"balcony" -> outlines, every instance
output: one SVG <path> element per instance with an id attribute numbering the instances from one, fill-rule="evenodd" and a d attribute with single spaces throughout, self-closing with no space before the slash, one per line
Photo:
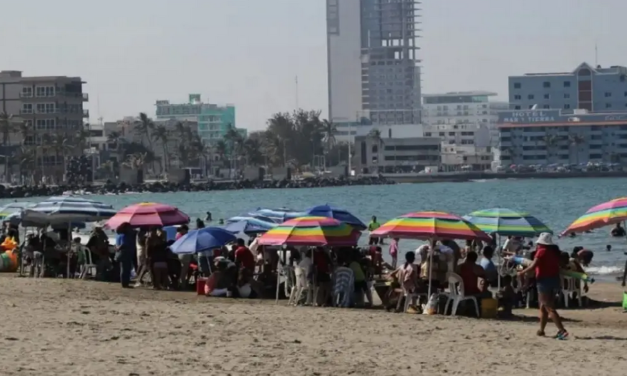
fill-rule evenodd
<path id="1" fill-rule="evenodd" d="M 89 95 L 86 93 L 82 93 L 82 98 L 83 102 L 88 102 L 89 100 Z"/>
<path id="2" fill-rule="evenodd" d="M 85 110 L 87 109 L 83 110 L 83 118 L 89 118 L 89 110 Z"/>

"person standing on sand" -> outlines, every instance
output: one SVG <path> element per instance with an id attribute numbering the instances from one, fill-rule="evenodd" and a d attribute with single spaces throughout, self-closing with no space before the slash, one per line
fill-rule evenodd
<path id="1" fill-rule="evenodd" d="M 368 229 L 369 233 L 374 231 L 380 227 L 380 225 L 377 221 L 377 217 L 376 216 L 372 216 L 372 218 L 369 224 L 368 225 Z M 380 239 L 371 235 L 370 234 L 369 245 L 375 245 L 379 244 L 380 240 Z"/>
<path id="2" fill-rule="evenodd" d="M 392 242 L 390 244 L 389 249 L 389 253 L 391 257 L 392 261 L 391 265 L 393 270 L 395 270 L 397 266 L 398 254 L 398 248 L 399 238 L 393 238 Z"/>
<path id="3" fill-rule="evenodd" d="M 538 336 L 544 336 L 549 316 L 559 330 L 554 338 L 562 340 L 567 339 L 569 334 L 564 327 L 560 317 L 555 308 L 555 297 L 561 287 L 560 272 L 560 261 L 561 253 L 558 246 L 554 244 L 550 233 L 541 233 L 536 242 L 536 251 L 534 259 L 530 265 L 518 273 L 519 276 L 523 276 L 528 272 L 535 269 L 536 281 L 537 285 L 539 305 L 540 327 L 537 333 Z"/>
<path id="4" fill-rule="evenodd" d="M 120 262 L 120 280 L 123 288 L 131 288 L 130 284 L 131 270 L 133 266 L 133 258 L 136 253 L 136 242 L 135 233 L 128 222 L 124 222 L 117 228 L 116 247 L 116 262 Z"/>

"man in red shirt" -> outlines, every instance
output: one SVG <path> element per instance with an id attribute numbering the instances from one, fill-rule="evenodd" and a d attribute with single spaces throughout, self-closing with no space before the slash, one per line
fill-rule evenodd
<path id="1" fill-rule="evenodd" d="M 237 240 L 237 247 L 234 253 L 235 261 L 236 265 L 239 267 L 238 280 L 237 284 L 238 288 L 250 283 L 251 288 L 259 298 L 263 297 L 264 289 L 263 284 L 254 278 L 255 266 L 256 266 L 254 254 L 247 248 L 243 239 L 239 238 Z"/>
<path id="2" fill-rule="evenodd" d="M 243 239 L 239 238 L 237 240 L 237 247 L 235 251 L 235 262 L 241 267 L 243 267 L 249 271 L 249 272 L 254 273 L 255 267 L 255 261 L 253 253 L 247 248 Z"/>
<path id="3" fill-rule="evenodd" d="M 560 270 L 560 251 L 558 246 L 554 244 L 550 233 L 541 233 L 536 243 L 536 252 L 533 262 L 526 268 L 517 274 L 523 275 L 530 271 L 535 269 L 537 287 L 539 304 L 540 328 L 537 332 L 538 336 L 544 336 L 549 316 L 557 327 L 558 332 L 555 338 L 562 340 L 567 338 L 568 334 L 563 325 L 560 317 L 555 308 L 555 298 L 561 287 Z"/>

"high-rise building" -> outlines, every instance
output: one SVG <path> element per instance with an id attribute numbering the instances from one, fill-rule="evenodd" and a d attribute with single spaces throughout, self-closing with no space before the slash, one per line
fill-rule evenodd
<path id="1" fill-rule="evenodd" d="M 348 128 L 371 124 L 361 119 L 367 118 L 374 124 L 420 124 L 420 109 L 421 95 L 420 72 L 418 53 L 419 48 L 416 44 L 419 0 L 327 0 L 327 28 L 329 117 L 337 125 L 340 136 L 344 131 L 351 140 L 357 130 L 352 130 L 349 135 Z"/>
<path id="2" fill-rule="evenodd" d="M 590 112 L 619 112 L 627 111 L 627 67 L 619 66 L 604 67 L 599 66 L 595 67 L 583 62 L 571 72 L 544 73 L 533 73 L 509 77 L 509 101 L 511 110 L 545 109 L 558 109 L 567 110 L 584 109 Z"/>
<path id="3" fill-rule="evenodd" d="M 59 143 L 62 139 L 78 141 L 74 138 L 78 131 L 88 131 L 84 124 L 89 117 L 89 111 L 83 107 L 88 100 L 88 95 L 82 91 L 84 82 L 80 77 L 54 76 L 23 76 L 21 71 L 0 71 L 0 112 L 12 116 L 16 126 L 16 131 L 10 133 L 4 143 L 3 148 L 22 145 L 31 146 L 41 145 L 42 147 L 33 148 L 35 152 L 33 166 L 42 171 L 42 176 L 51 173 L 56 173 L 63 170 L 64 156 L 83 154 L 81 148 L 70 148 L 53 145 Z M 12 151 L 4 150 L 3 155 L 10 155 Z M 45 143 L 49 147 L 43 147 Z"/>
<path id="4" fill-rule="evenodd" d="M 196 122 L 198 125 L 198 132 L 201 138 L 209 143 L 214 143 L 224 138 L 230 128 L 235 128 L 244 138 L 247 134 L 245 129 L 236 128 L 235 106 L 230 104 L 222 106 L 208 103 L 203 103 L 199 94 L 189 94 L 189 98 L 188 103 L 174 104 L 166 100 L 158 100 L 156 103 L 157 108 L 156 115 L 157 120 L 170 120 Z"/>

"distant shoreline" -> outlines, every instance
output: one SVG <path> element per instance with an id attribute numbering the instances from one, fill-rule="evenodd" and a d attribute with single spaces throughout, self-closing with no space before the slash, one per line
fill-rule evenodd
<path id="1" fill-rule="evenodd" d="M 444 172 L 424 174 L 381 174 L 385 179 L 397 183 L 425 183 L 448 182 L 466 182 L 479 180 L 528 179 L 557 179 L 580 178 L 627 178 L 627 171 L 595 171 L 593 172 L 545 172 L 523 173 L 500 173 L 486 172 L 452 172 L 448 173 Z"/>

